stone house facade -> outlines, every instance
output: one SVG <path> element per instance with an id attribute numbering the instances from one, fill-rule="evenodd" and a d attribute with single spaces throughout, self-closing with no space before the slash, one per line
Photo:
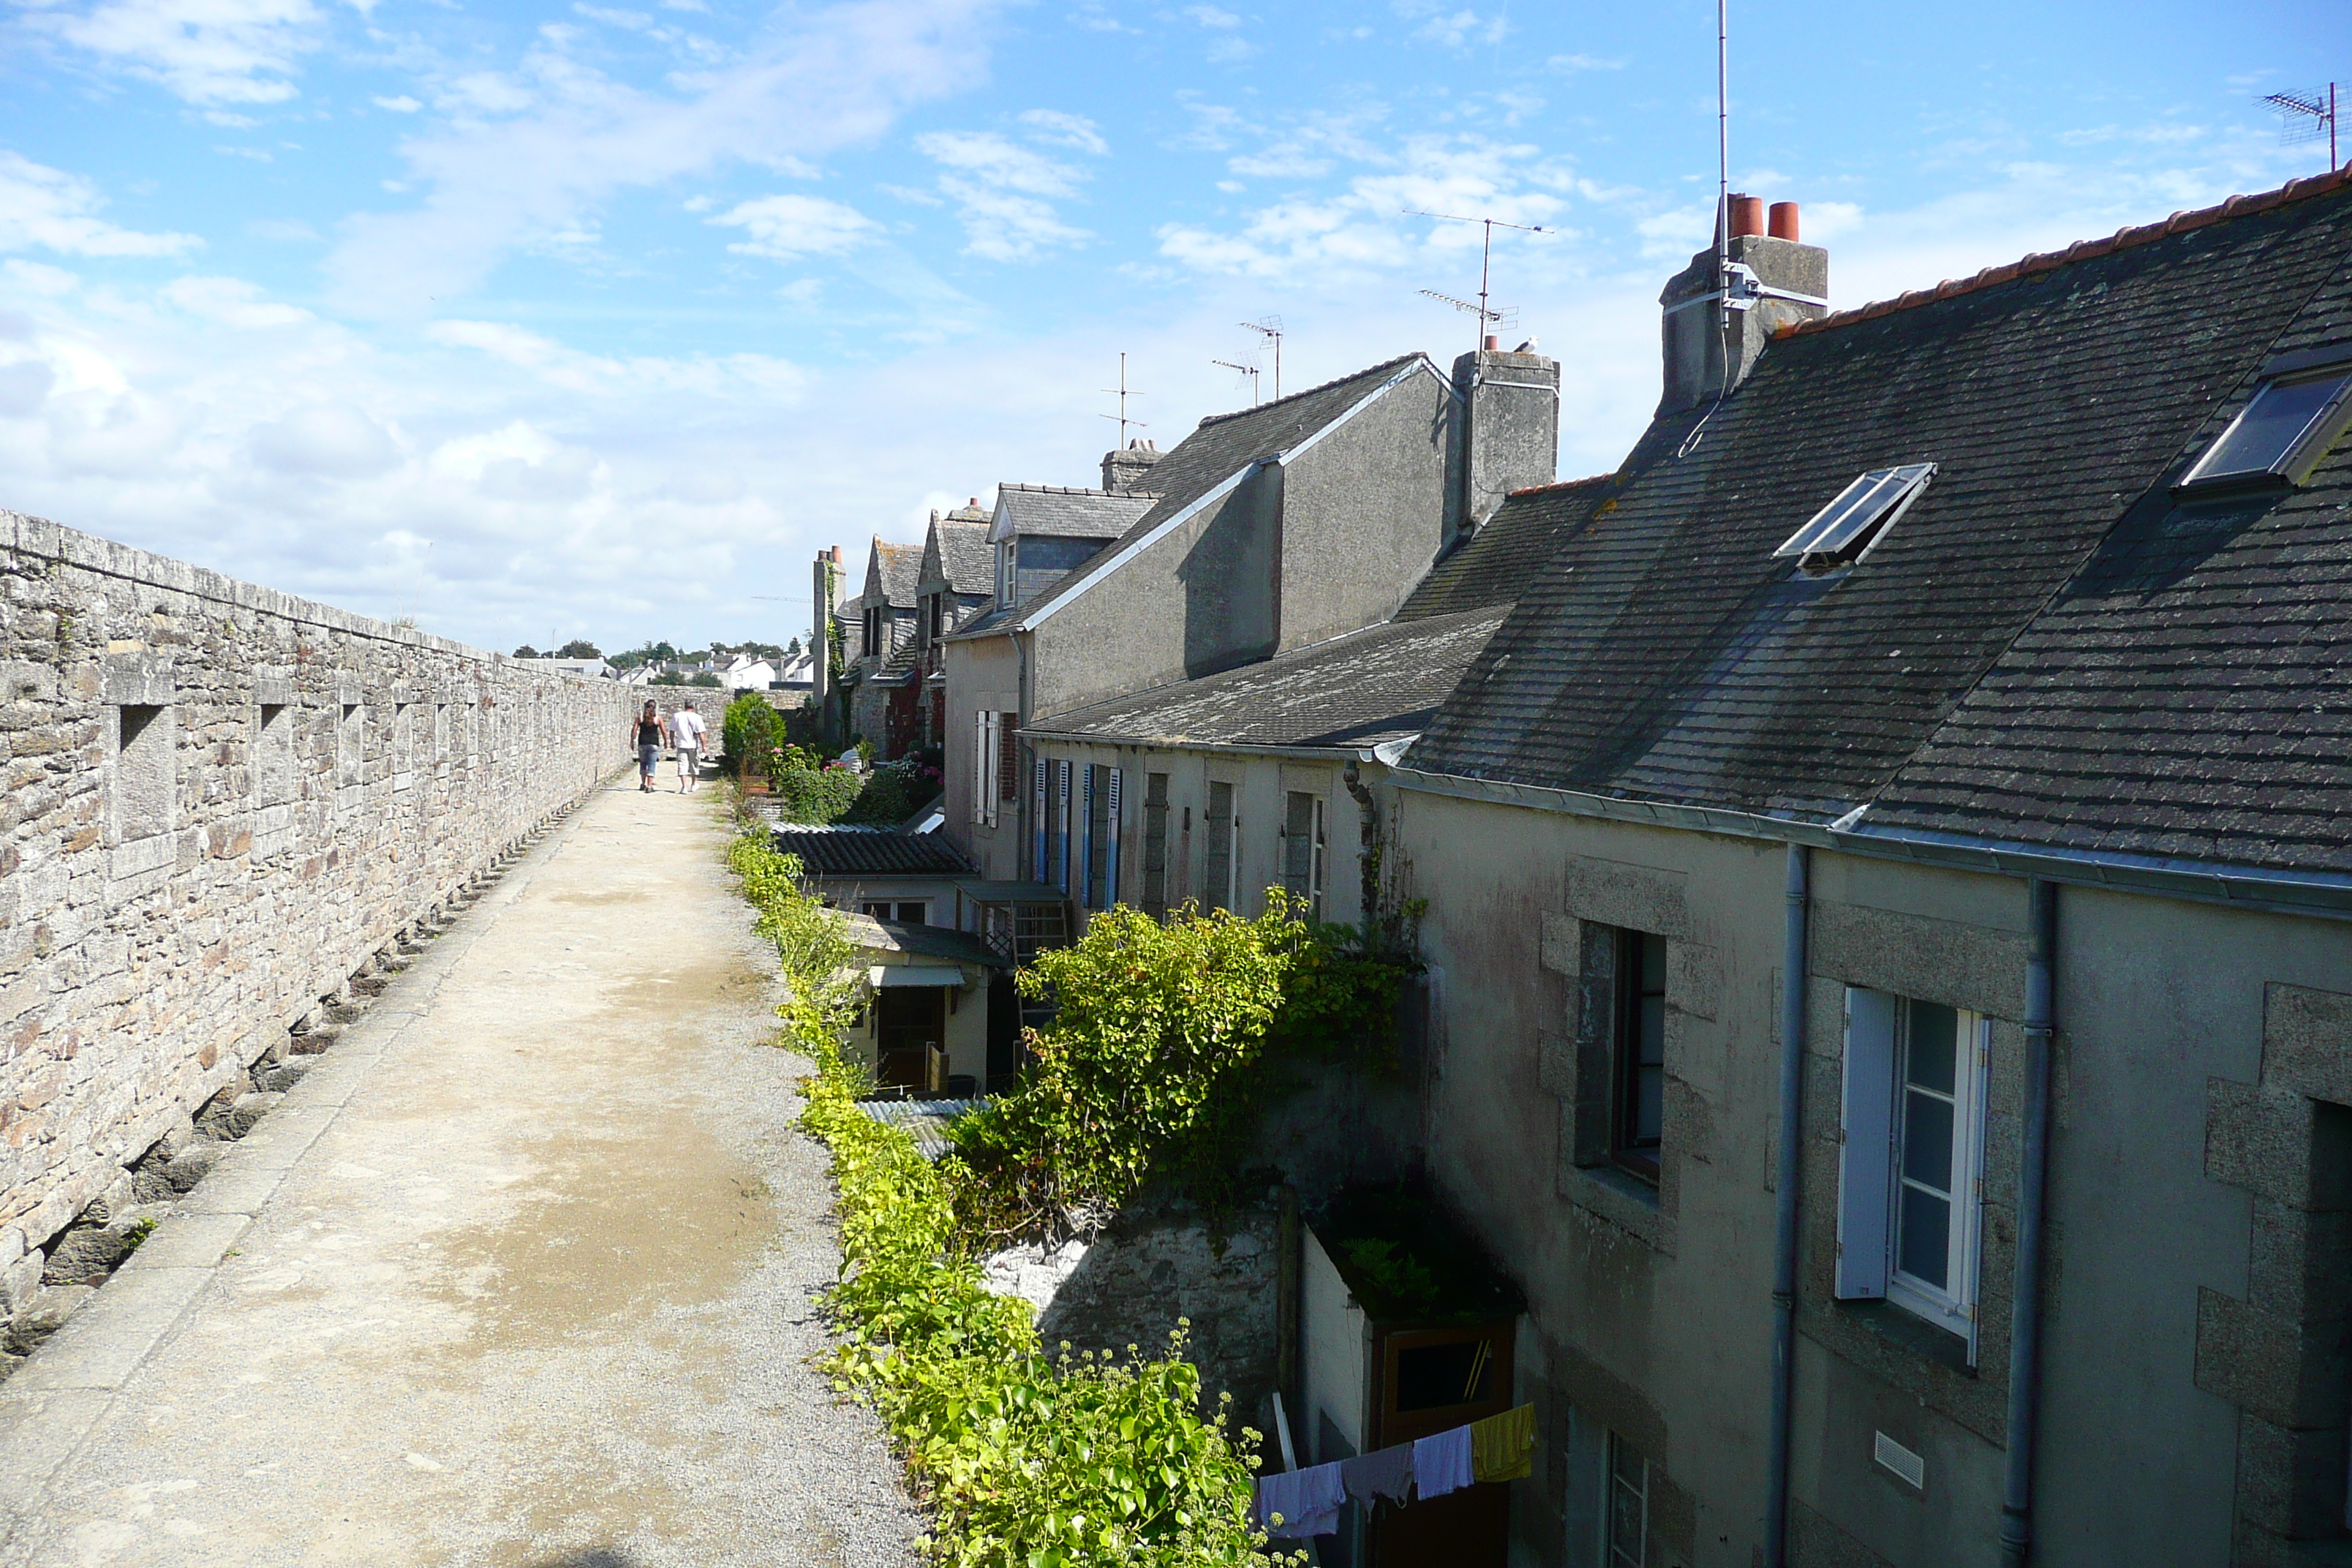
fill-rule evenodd
<path id="1" fill-rule="evenodd" d="M 845 700 L 850 732 L 873 742 L 878 759 L 895 759 L 915 745 L 922 718 L 916 678 L 918 585 L 924 549 L 919 545 L 893 543 L 873 537 L 863 589 L 837 612 L 845 628 L 845 666 L 837 683 Z"/>
<path id="2" fill-rule="evenodd" d="M 633 690 L 614 681 L 575 678 L 273 592 L 15 513 L 0 513 L 0 715 L 10 758 L 0 821 L 0 1312 L 13 1310 L 39 1282 L 45 1247 L 149 1151 L 319 1012 L 394 936 L 428 916 L 527 833 L 628 763 Z"/>
<path id="3" fill-rule="evenodd" d="M 2335 669 L 2352 631 L 2352 181 L 2330 176 L 1827 319 L 1808 304 L 1744 345 L 1719 401 L 1668 316 L 1667 404 L 1603 494 L 1586 493 L 1500 629 L 1394 768 L 1391 851 L 1402 894 L 1422 898 L 1432 1026 L 1421 1091 L 1429 1180 L 1527 1291 L 1515 1374 L 1541 1417 L 1547 1458 L 1511 1500 L 1515 1562 L 1917 1568 L 1988 1562 L 2274 1565 L 2346 1554 L 2352 1097 L 2352 791 Z M 1826 264 L 1792 241 L 1739 237 L 1764 286 L 1814 296 Z"/>

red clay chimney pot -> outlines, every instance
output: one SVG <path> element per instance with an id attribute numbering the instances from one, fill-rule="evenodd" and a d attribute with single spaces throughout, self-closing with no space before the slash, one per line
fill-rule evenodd
<path id="1" fill-rule="evenodd" d="M 1796 201 L 1773 203 L 1769 208 L 1769 237 L 1798 243 L 1801 237 L 1800 205 Z"/>
<path id="2" fill-rule="evenodd" d="M 1495 352 L 1498 350 L 1499 340 L 1496 336 L 1488 335 L 1484 338 L 1484 349 L 1488 352 Z"/>
<path id="3" fill-rule="evenodd" d="M 1746 236 L 1760 236 L 1766 233 L 1766 210 L 1762 198 L 1743 194 L 1733 194 L 1730 197 L 1730 234 L 1735 237 Z"/>

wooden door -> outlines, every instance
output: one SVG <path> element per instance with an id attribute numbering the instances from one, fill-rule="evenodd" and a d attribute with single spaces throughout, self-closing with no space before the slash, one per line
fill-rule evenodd
<path id="1" fill-rule="evenodd" d="M 1424 1437 L 1504 1412 L 1512 1406 L 1514 1324 L 1507 1320 L 1477 1326 L 1382 1331 L 1375 1343 L 1375 1432 L 1369 1448 L 1381 1448 Z M 1381 1504 L 1368 1531 L 1369 1568 L 1504 1568 L 1508 1556 L 1508 1489 L 1503 1483 L 1477 1483 L 1447 1495 L 1395 1508 Z"/>
<path id="2" fill-rule="evenodd" d="M 876 994 L 877 1057 L 877 1079 L 881 1087 L 898 1087 L 919 1091 L 929 1089 L 929 1053 L 944 1049 L 946 990 L 932 986 L 895 986 L 882 988 Z"/>

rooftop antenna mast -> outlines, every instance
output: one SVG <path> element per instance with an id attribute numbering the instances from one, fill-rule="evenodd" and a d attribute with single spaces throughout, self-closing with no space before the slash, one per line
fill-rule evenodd
<path id="1" fill-rule="evenodd" d="M 1676 457 L 1685 456 L 1698 445 L 1706 427 L 1726 397 L 1731 382 L 1732 329 L 1735 312 L 1743 307 L 1735 303 L 1733 265 L 1729 258 L 1727 29 L 1727 0 L 1717 0 L 1718 42 L 1718 195 L 1715 216 L 1718 338 L 1723 362 L 1719 388 L 1711 405 L 1677 447 Z"/>
<path id="2" fill-rule="evenodd" d="M 2319 140 L 2324 134 L 2328 145 L 2328 163 L 2331 171 L 2340 167 L 2337 145 L 2337 83 L 2330 82 L 2321 89 L 2268 95 L 2263 100 L 2283 117 L 2282 141 L 2291 143 Z"/>
<path id="3" fill-rule="evenodd" d="M 1256 366 L 1219 360 L 1212 360 L 1213 364 L 1230 369 L 1248 378 L 1253 390 L 1253 407 L 1259 405 L 1259 383 L 1260 370 Z"/>
<path id="4" fill-rule="evenodd" d="M 1133 391 L 1127 384 L 1127 352 L 1119 353 L 1119 385 L 1116 388 L 1098 389 L 1106 393 L 1116 393 L 1119 400 L 1118 415 L 1105 414 L 1098 416 L 1115 420 L 1119 427 L 1118 448 L 1124 451 L 1128 446 L 1128 427 L 1131 424 L 1139 429 L 1149 429 L 1148 422 L 1130 418 L 1126 411 L 1129 397 L 1145 395 L 1139 391 Z"/>
<path id="5" fill-rule="evenodd" d="M 1255 332 L 1272 345 L 1274 363 L 1274 395 L 1277 402 L 1281 396 L 1281 346 L 1284 334 L 1284 326 L 1280 316 L 1270 315 L 1256 321 L 1239 323 L 1244 329 Z"/>
<path id="6" fill-rule="evenodd" d="M 1475 308 L 1430 289 L 1421 289 L 1422 293 L 1473 313 L 1478 321 L 1474 349 L 1483 349 L 1486 325 L 1502 321 L 1505 313 L 1492 310 L 1489 303 L 1492 236 L 1496 227 L 1529 233 L 1549 232 L 1541 226 L 1515 224 L 1487 216 L 1468 216 L 1404 208 L 1404 216 L 1419 216 L 1444 221 L 1481 225 L 1483 228 L 1481 282 Z"/>

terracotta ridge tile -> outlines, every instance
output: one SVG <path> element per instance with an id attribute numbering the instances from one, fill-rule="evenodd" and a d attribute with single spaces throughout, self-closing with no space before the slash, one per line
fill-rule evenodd
<path id="1" fill-rule="evenodd" d="M 2176 212 L 2161 222 L 2126 226 L 2107 237 L 2077 240 L 2062 251 L 2030 254 L 2014 262 L 1986 268 L 1968 279 L 1947 279 L 1931 289 L 1908 290 L 1895 300 L 1874 301 L 1780 327 L 1771 334 L 1775 341 L 1877 318 L 1899 310 L 1988 288 L 2053 269 L 2072 261 L 2094 258 L 2235 217 L 2250 216 L 2307 198 L 2352 186 L 2352 165 L 2345 169 L 2294 179 L 2273 191 L 2237 195 L 2207 208 Z"/>

